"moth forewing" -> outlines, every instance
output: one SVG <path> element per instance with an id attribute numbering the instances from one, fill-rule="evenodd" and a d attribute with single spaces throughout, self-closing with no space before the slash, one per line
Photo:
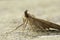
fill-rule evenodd
<path id="1" fill-rule="evenodd" d="M 40 21 L 46 25 L 48 25 L 45 27 L 57 29 L 60 30 L 60 25 L 57 24 L 52 22 L 47 21 L 40 19 Z"/>

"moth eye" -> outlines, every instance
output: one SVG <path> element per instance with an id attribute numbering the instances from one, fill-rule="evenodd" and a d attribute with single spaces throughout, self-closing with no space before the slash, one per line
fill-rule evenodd
<path id="1" fill-rule="evenodd" d="M 26 9 L 24 13 L 27 13 L 29 11 L 27 10 Z"/>

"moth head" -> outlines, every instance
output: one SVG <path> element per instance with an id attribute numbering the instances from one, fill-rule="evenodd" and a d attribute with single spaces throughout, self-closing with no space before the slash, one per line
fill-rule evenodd
<path id="1" fill-rule="evenodd" d="M 24 10 L 26 11 L 24 13 L 26 18 L 28 18 L 29 17 L 28 10 Z"/>

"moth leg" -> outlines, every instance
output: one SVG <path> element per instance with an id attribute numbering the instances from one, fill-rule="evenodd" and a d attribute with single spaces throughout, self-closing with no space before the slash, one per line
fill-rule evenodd
<path id="1" fill-rule="evenodd" d="M 30 31 L 35 32 L 36 31 L 34 25 L 30 24 Z"/>
<path id="2" fill-rule="evenodd" d="M 46 28 L 43 28 L 45 33 L 47 33 L 49 36 L 49 31 L 48 33 L 49 27 L 47 31 Z"/>
<path id="3" fill-rule="evenodd" d="M 28 21 L 27 19 L 24 25 L 22 30 L 24 31 L 27 25 Z"/>
<path id="4" fill-rule="evenodd" d="M 15 29 L 9 32 L 8 33 L 14 32 L 13 31 L 17 30 L 20 27 L 25 24 L 26 20 L 23 19 L 23 23 L 15 28 Z M 7 33 L 7 32 L 6 33 Z"/>
<path id="5" fill-rule="evenodd" d="M 23 18 L 23 23 L 15 28 L 12 32 L 16 30 L 20 27 L 26 23 L 26 19 Z"/>
<path id="6" fill-rule="evenodd" d="M 44 32 L 47 32 L 46 28 L 42 27 L 41 28 L 43 29 L 40 29 Z"/>
<path id="7" fill-rule="evenodd" d="M 37 27 L 41 30 L 39 31 L 45 32 L 47 30 L 42 26 L 44 25 L 38 24 L 37 23 Z"/>
<path id="8" fill-rule="evenodd" d="M 27 22 L 26 21 L 23 17 L 23 23 L 15 28 L 15 30 L 16 30 Z"/>
<path id="9" fill-rule="evenodd" d="M 49 35 L 49 32 L 45 29 L 47 28 L 43 28 L 41 25 L 41 31 L 40 29 L 41 32 L 46 34 Z"/>

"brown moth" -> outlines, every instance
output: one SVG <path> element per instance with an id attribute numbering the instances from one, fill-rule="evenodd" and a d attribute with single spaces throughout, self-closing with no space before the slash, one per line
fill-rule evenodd
<path id="1" fill-rule="evenodd" d="M 40 31 L 38 30 L 42 31 L 46 31 L 48 29 L 49 31 L 51 27 L 52 28 L 55 29 L 60 30 L 60 25 L 54 23 L 41 19 L 36 18 L 32 16 L 28 13 L 28 10 L 25 10 L 24 15 L 25 18 L 23 20 L 23 24 L 22 24 L 17 27 L 16 28 L 16 29 L 12 30 L 14 31 L 19 28 L 20 26 L 24 25 L 23 29 L 24 27 L 23 31 L 26 27 L 28 23 L 29 24 L 31 29 L 31 30 L 36 31 Z M 11 32 L 12 32 L 13 31 L 11 31 Z"/>
<path id="2" fill-rule="evenodd" d="M 26 12 L 29 10 L 27 10 L 23 13 L 25 13 L 25 17 L 28 22 L 29 22 L 28 25 L 29 23 L 34 31 L 35 30 L 38 28 L 38 30 L 41 29 L 39 30 L 45 31 L 46 29 L 51 30 L 48 28 L 53 28 L 59 30 L 60 30 L 60 25 L 54 23 L 41 19 L 36 18 L 31 16 L 31 15 Z M 32 26 L 33 24 L 35 27 Z M 35 28 L 36 29 L 34 29 L 34 28 Z"/>

